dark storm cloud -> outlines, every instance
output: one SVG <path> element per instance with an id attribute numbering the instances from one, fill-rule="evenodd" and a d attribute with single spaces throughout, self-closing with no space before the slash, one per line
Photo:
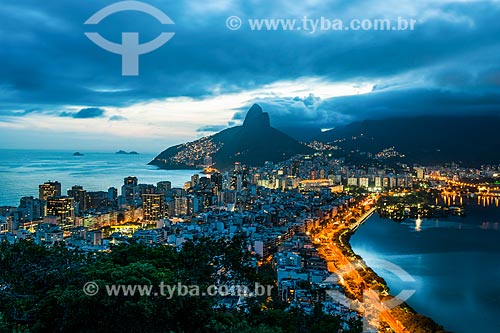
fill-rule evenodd
<path id="1" fill-rule="evenodd" d="M 259 99 L 254 101 L 260 105 L 264 111 L 270 113 L 271 122 L 272 126 L 279 127 L 319 127 L 326 126 L 326 124 L 336 123 L 340 120 L 337 118 L 337 114 L 321 107 L 324 101 L 312 94 L 305 98 L 296 97 Z M 237 112 L 234 117 L 235 120 L 243 120 L 248 110 L 245 108 Z"/>
<path id="2" fill-rule="evenodd" d="M 106 112 L 102 109 L 98 108 L 84 108 L 86 109 L 82 109 L 76 113 L 64 112 L 60 114 L 63 117 L 71 117 L 77 119 L 85 119 L 100 118 L 104 116 Z"/>
<path id="3" fill-rule="evenodd" d="M 500 114 L 500 93 L 487 93 L 479 95 L 475 93 L 459 92 L 448 90 L 419 88 L 402 90 L 397 89 L 391 90 L 376 91 L 368 94 L 331 98 L 322 100 L 311 96 L 304 100 L 299 98 L 255 100 L 264 110 L 270 114 L 272 125 L 279 128 L 291 127 L 296 128 L 326 128 L 366 119 L 381 119 L 391 117 L 408 117 L 420 115 L 436 115 L 487 114 L 496 115 Z M 239 120 L 246 114 L 246 110 L 241 110 L 235 114 L 235 119 Z M 313 99 L 315 103 L 307 103 Z"/>
<path id="4" fill-rule="evenodd" d="M 497 94 L 500 82 L 499 59 L 500 7 L 490 2 L 426 3 L 421 11 L 404 11 L 405 5 L 397 14 L 419 20 L 415 31 L 393 32 L 323 32 L 314 34 L 286 31 L 264 32 L 250 31 L 247 26 L 238 31 L 229 31 L 225 25 L 227 16 L 238 15 L 243 19 L 265 17 L 288 17 L 300 19 L 305 15 L 312 17 L 352 18 L 353 14 L 363 18 L 373 16 L 368 5 L 371 1 L 327 2 L 321 3 L 306 1 L 302 5 L 281 1 L 272 2 L 214 1 L 209 5 L 216 9 L 208 11 L 203 7 L 210 4 L 191 1 L 146 1 L 168 14 L 176 24 L 172 26 L 162 26 L 152 18 L 140 13 L 120 13 L 106 19 L 97 27 L 84 26 L 83 21 L 114 0 L 66 0 L 63 7 L 60 0 L 4 0 L 0 12 L 0 62 L 0 87 L 2 116 L 13 110 L 35 108 L 40 110 L 59 109 L 74 105 L 94 107 L 111 106 L 119 107 L 162 98 L 181 96 L 197 98 L 211 95 L 216 86 L 218 93 L 238 92 L 282 80 L 294 80 L 301 77 L 320 77 L 327 81 L 378 81 L 377 93 L 361 96 L 324 100 L 313 97 L 279 98 L 258 101 L 272 114 L 273 125 L 328 126 L 357 119 L 386 115 L 431 112 L 492 112 L 499 103 Z M 121 56 L 106 52 L 88 40 L 83 34 L 89 31 L 97 31 L 110 40 L 119 42 L 122 31 L 141 31 L 141 42 L 152 40 L 163 30 L 177 33 L 165 46 L 140 58 L 140 77 L 121 77 Z M 398 17 L 387 3 L 387 16 Z M 396 88 L 386 80 L 394 80 Z M 234 119 L 242 120 L 238 113 Z M 436 11 L 441 14 L 428 16 Z"/>
<path id="5" fill-rule="evenodd" d="M 353 120 L 385 118 L 386 117 L 403 117 L 417 115 L 448 115 L 471 114 L 498 114 L 500 110 L 500 93 L 493 93 L 478 95 L 473 93 L 457 92 L 433 89 L 415 89 L 413 90 L 397 90 L 380 92 L 358 96 L 343 97 L 329 100 L 324 103 L 321 107 L 330 110 L 334 110 L 335 113 L 352 117 Z"/>

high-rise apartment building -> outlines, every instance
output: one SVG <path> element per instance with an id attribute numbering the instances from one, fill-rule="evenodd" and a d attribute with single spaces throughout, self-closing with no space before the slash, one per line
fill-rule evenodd
<path id="1" fill-rule="evenodd" d="M 55 217 L 59 225 L 64 229 L 70 228 L 74 226 L 75 218 L 75 200 L 71 197 L 50 197 L 47 201 L 46 213 L 47 217 Z"/>
<path id="2" fill-rule="evenodd" d="M 146 221 L 151 222 L 155 222 L 165 217 L 165 205 L 164 198 L 163 194 L 142 194 L 143 220 Z"/>
<path id="3" fill-rule="evenodd" d="M 87 191 L 81 186 L 74 185 L 71 189 L 72 190 L 68 190 L 68 196 L 73 198 L 76 204 L 76 209 L 77 207 L 76 213 L 78 214 L 83 212 L 89 209 L 89 197 Z"/>
<path id="4" fill-rule="evenodd" d="M 61 196 L 61 185 L 58 181 L 53 182 L 49 181 L 41 185 L 39 185 L 39 199 L 42 200 L 47 201 L 48 198 Z"/>

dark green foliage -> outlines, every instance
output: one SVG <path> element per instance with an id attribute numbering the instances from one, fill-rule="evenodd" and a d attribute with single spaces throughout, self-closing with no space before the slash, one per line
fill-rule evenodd
<path id="1" fill-rule="evenodd" d="M 114 247 L 111 253 L 86 254 L 58 246 L 49 249 L 24 240 L 13 245 L 5 243 L 0 244 L 0 332 L 182 332 L 262 332 L 315 332 L 311 324 L 330 325 L 333 317 L 327 316 L 313 319 L 301 312 L 284 312 L 285 305 L 276 299 L 270 300 L 265 297 L 252 299 L 247 312 L 242 311 L 218 309 L 213 306 L 220 298 L 207 296 L 165 297 L 159 295 L 141 296 L 137 293 L 132 296 L 109 296 L 106 287 L 110 285 L 152 285 L 156 287 L 162 282 L 166 285 L 198 285 L 202 288 L 214 284 L 223 284 L 233 280 L 252 287 L 255 282 L 263 284 L 274 284 L 275 278 L 272 268 L 268 265 L 260 267 L 258 272 L 247 264 L 249 254 L 242 250 L 244 239 L 236 237 L 232 240 L 220 240 L 202 239 L 194 243 L 185 243 L 182 251 L 178 252 L 173 248 L 160 246 L 154 247 L 135 244 Z M 101 287 L 96 296 L 86 296 L 82 287 L 91 280 Z"/>

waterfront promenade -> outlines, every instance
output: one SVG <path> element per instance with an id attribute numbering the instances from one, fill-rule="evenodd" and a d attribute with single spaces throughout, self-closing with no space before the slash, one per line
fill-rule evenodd
<path id="1" fill-rule="evenodd" d="M 397 319 L 391 314 L 389 309 L 384 306 L 379 297 L 379 293 L 370 288 L 372 282 L 367 280 L 360 274 L 360 270 L 366 272 L 368 267 L 353 256 L 345 254 L 352 251 L 349 244 L 344 244 L 344 238 L 348 233 L 352 233 L 372 215 L 376 209 L 373 199 L 368 199 L 358 205 L 350 208 L 346 216 L 351 216 L 354 211 L 359 210 L 359 207 L 373 204 L 373 206 L 360 216 L 352 223 L 342 223 L 338 225 L 333 225 L 329 223 L 316 234 L 315 242 L 318 247 L 318 251 L 324 258 L 327 262 L 329 272 L 335 274 L 339 277 L 339 281 L 350 295 L 361 297 L 362 302 L 354 301 L 361 312 L 365 314 L 374 313 L 379 314 L 378 318 L 373 318 L 369 321 L 371 326 L 377 325 L 379 330 L 381 321 L 397 333 L 409 333 Z M 317 240 L 328 240 L 322 242 Z"/>

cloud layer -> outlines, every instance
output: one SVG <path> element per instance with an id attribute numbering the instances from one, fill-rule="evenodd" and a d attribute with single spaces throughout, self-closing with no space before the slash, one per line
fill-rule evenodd
<path id="1" fill-rule="evenodd" d="M 305 1 L 300 4 L 282 0 L 270 2 L 261 0 L 245 1 L 216 0 L 208 2 L 146 0 L 172 18 L 176 25 L 163 26 L 145 14 L 129 12 L 116 14 L 107 18 L 98 26 L 90 27 L 83 24 L 91 15 L 115 0 L 66 1 L 62 7 L 59 0 L 4 0 L 0 9 L 0 95 L 0 126 L 12 144 L 28 132 L 36 129 L 42 137 L 52 122 L 60 122 L 71 131 L 79 131 L 85 138 L 106 131 L 110 147 L 126 133 L 161 146 L 219 130 L 229 121 L 240 122 L 243 110 L 257 101 L 269 112 L 274 126 L 330 127 L 361 119 L 414 114 L 498 113 L 500 109 L 500 41 L 500 4 L 496 1 L 417 1 L 404 0 Z M 226 17 L 237 14 L 245 23 L 251 18 L 327 18 L 331 19 L 412 18 L 417 20 L 415 31 L 323 31 L 313 34 L 303 31 L 251 31 L 246 23 L 238 32 L 226 29 Z M 141 33 L 140 42 L 152 40 L 162 31 L 175 32 L 175 37 L 163 47 L 140 58 L 140 77 L 121 77 L 121 56 L 107 52 L 90 42 L 83 34 L 92 30 L 108 39 L 119 43 L 123 31 Z M 78 124 L 81 120 L 92 121 L 95 132 Z M 153 139 L 162 134 L 164 142 Z"/>

